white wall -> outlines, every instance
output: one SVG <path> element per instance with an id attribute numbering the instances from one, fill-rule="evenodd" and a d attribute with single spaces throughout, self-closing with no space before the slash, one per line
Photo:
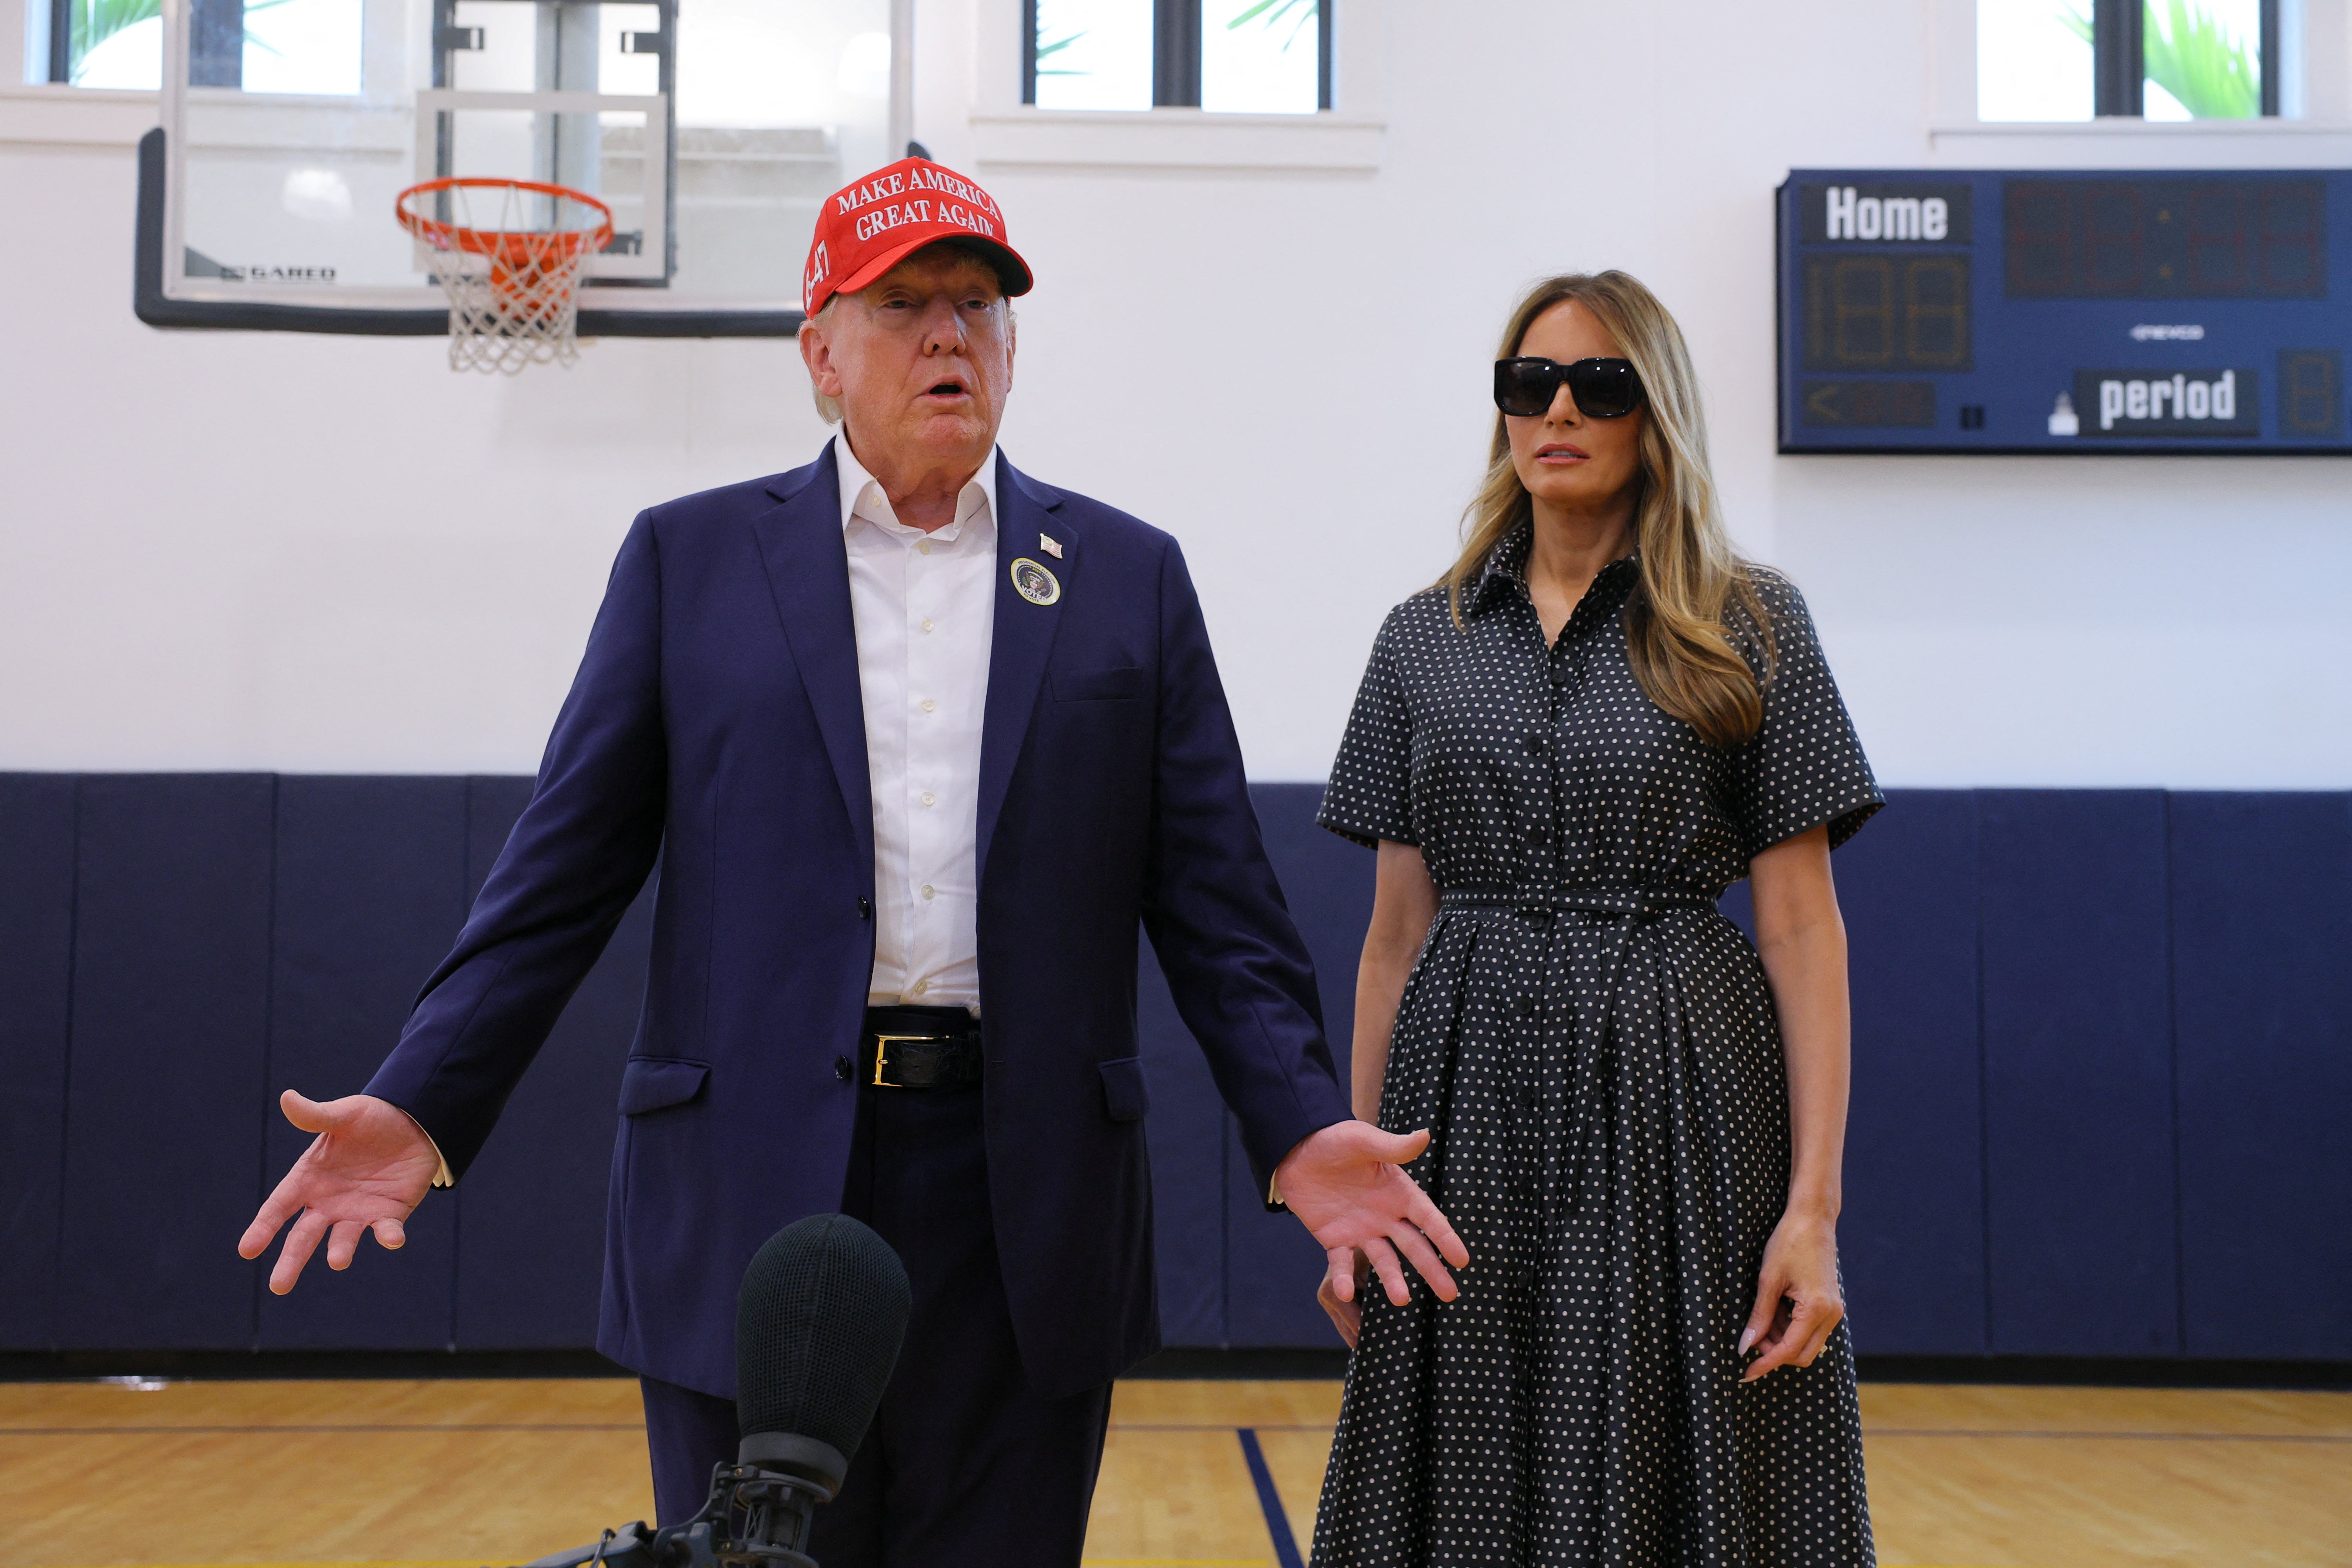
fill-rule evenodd
<path id="1" fill-rule="evenodd" d="M 1023 307 L 1020 381 L 1003 438 L 1016 462 L 1172 529 L 1193 561 L 1255 777 L 1320 778 L 1381 615 L 1444 566 L 1484 447 L 1492 339 L 1517 288 L 1546 270 L 1621 265 L 1649 279 L 1683 319 L 1708 385 L 1718 471 L 1741 542 L 1805 586 L 1880 774 L 1888 784 L 2352 787 L 2351 459 L 1804 459 L 1774 455 L 1771 191 L 1791 166 L 2352 163 L 2352 129 L 2141 138 L 1937 133 L 1929 102 L 1949 100 L 1951 0 L 1816 0 L 1798 13 L 1715 0 L 1665 5 L 1566 0 L 1339 0 L 1383 48 L 1350 52 L 1341 110 L 1384 122 L 1376 172 L 977 163 L 1041 280 Z M 823 439 L 790 343 L 613 341 L 510 383 L 451 375 L 438 342 L 153 331 L 131 315 L 131 151 L 121 137 L 68 145 L 23 96 L 0 105 L 0 197 L 20 239 L 1 247 L 0 768 L 529 771 L 630 515 L 669 495 L 803 463 Z M 966 168 L 986 146 L 966 111 L 1003 94 L 997 0 L 924 0 L 918 136 Z M 37 216 L 55 238 L 38 251 L 20 240 Z"/>

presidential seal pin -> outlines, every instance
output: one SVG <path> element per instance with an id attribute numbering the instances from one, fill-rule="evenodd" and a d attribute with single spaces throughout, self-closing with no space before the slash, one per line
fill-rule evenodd
<path id="1" fill-rule="evenodd" d="M 1048 607 L 1059 601 L 1061 587 L 1056 577 L 1038 562 L 1023 556 L 1011 563 L 1010 573 L 1013 584 L 1018 593 L 1030 603 Z"/>
<path id="2" fill-rule="evenodd" d="M 1039 542 L 1041 550 L 1056 559 L 1061 559 L 1063 555 L 1063 547 L 1059 542 L 1047 535 L 1041 533 Z"/>

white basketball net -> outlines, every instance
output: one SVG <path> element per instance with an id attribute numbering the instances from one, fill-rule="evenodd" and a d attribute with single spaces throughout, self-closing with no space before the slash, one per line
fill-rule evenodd
<path id="1" fill-rule="evenodd" d="M 414 197 L 431 223 L 412 226 L 427 250 L 428 273 L 446 293 L 450 306 L 449 359 L 452 369 L 513 374 L 533 363 L 572 363 L 577 359 L 577 291 L 583 263 L 591 250 L 596 228 L 610 218 L 583 202 L 503 184 L 463 186 Z"/>

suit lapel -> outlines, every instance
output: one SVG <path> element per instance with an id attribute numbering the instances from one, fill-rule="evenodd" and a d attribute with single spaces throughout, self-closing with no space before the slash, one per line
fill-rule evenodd
<path id="1" fill-rule="evenodd" d="M 859 669 L 834 448 L 830 443 L 818 462 L 769 487 L 782 505 L 754 521 L 753 531 L 785 637 L 810 701 L 858 844 L 858 864 L 870 869 L 874 862 L 874 826 Z"/>
<path id="2" fill-rule="evenodd" d="M 1013 771 L 1031 722 L 1063 608 L 1084 566 L 1071 521 L 1053 516 L 1064 503 L 1059 493 L 1020 474 L 999 451 L 997 458 L 997 553 L 994 616 L 982 750 L 976 842 L 976 881 L 984 888 L 989 850 Z M 1061 584 L 1061 597 L 1054 604 L 1041 605 L 1023 596 L 1013 584 L 1012 563 L 1024 557 L 1043 564 Z M 1039 534 L 1055 534 L 1065 552 L 1057 560 L 1041 549 Z"/>

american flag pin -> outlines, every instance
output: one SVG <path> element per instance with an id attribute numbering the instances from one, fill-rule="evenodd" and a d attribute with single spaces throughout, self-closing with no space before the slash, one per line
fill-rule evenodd
<path id="1" fill-rule="evenodd" d="M 1047 535 L 1040 533 L 1040 549 L 1057 559 L 1063 558 L 1063 548 L 1059 542 Z"/>

